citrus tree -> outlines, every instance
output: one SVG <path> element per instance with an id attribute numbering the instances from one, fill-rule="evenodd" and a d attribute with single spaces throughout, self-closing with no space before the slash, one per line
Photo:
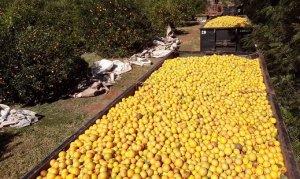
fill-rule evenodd
<path id="1" fill-rule="evenodd" d="M 141 6 L 147 17 L 151 22 L 156 31 L 160 32 L 164 32 L 167 25 L 169 25 L 174 28 L 178 26 L 182 21 L 187 20 L 192 20 L 196 13 L 205 3 L 205 1 L 199 0 L 198 1 L 192 0 L 180 0 L 182 1 L 174 0 L 136 0 Z"/>
<path id="2" fill-rule="evenodd" d="M 153 37 L 151 24 L 137 6 L 133 0 L 117 0 L 113 1 L 107 0 L 81 0 L 77 1 L 59 0 L 48 1 L 40 0 L 14 0 L 7 3 L 0 3 L 1 14 L 0 19 L 0 59 L 1 66 L 0 77 L 0 102 L 18 102 L 28 104 L 32 104 L 54 100 L 68 94 L 81 80 L 85 78 L 88 72 L 88 66 L 86 62 L 79 57 L 82 53 L 88 51 L 96 51 L 101 56 L 106 57 L 127 56 L 140 50 Z"/>

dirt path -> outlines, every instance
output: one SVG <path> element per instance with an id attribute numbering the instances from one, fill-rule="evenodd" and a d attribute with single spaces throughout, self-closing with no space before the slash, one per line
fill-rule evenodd
<path id="1" fill-rule="evenodd" d="M 184 51 L 195 52 L 200 51 L 200 38 L 199 29 L 201 25 L 199 24 L 200 25 L 195 25 L 191 26 L 178 28 L 183 34 L 182 35 L 178 35 L 178 37 L 183 43 L 181 44 L 180 51 Z"/>

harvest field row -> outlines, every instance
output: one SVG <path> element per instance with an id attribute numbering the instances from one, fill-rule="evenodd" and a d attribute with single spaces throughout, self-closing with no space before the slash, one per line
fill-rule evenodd
<path id="1" fill-rule="evenodd" d="M 93 125 L 75 140 L 70 146 L 68 150 L 60 152 L 58 158 L 51 160 L 49 169 L 42 171 L 38 178 L 138 178 L 257 178 L 263 177 L 268 178 L 279 178 L 281 174 L 286 173 L 280 143 L 277 139 L 278 132 L 275 126 L 276 120 L 273 116 L 271 108 L 268 102 L 265 84 L 258 59 L 252 60 L 236 56 L 214 56 L 179 58 L 166 61 L 160 69 L 156 71 L 147 79 L 142 87 L 132 96 L 124 99 Z"/>

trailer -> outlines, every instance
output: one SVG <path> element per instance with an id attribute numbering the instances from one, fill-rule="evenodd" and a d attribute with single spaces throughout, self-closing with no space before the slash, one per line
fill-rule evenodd
<path id="1" fill-rule="evenodd" d="M 35 167 L 22 178 L 27 179 L 31 179 L 35 178 L 39 175 L 42 170 L 49 168 L 49 164 L 50 160 L 56 158 L 60 151 L 68 149 L 69 145 L 73 141 L 87 129 L 94 124 L 96 120 L 107 114 L 109 110 L 122 100 L 124 98 L 134 95 L 135 92 L 151 74 L 160 68 L 166 59 L 170 59 L 176 57 L 177 55 L 171 52 L 166 58 L 162 59 L 155 65 L 145 74 L 140 78 L 134 84 L 129 87 L 113 101 L 101 111 L 93 118 L 89 121 L 70 137 L 51 153 L 39 164 Z M 263 57 L 260 53 L 246 57 L 250 58 L 248 59 L 259 57 L 261 69 L 263 74 L 265 84 L 267 88 L 268 98 L 270 105 L 271 105 L 274 117 L 277 119 L 277 128 L 279 132 L 278 138 L 280 142 L 284 158 L 285 165 L 288 171 L 287 177 L 292 179 L 296 179 L 300 178 L 300 172 L 292 150 L 291 145 L 280 111 L 278 104 L 276 100 L 276 96 L 271 84 L 270 79 L 265 62 Z M 182 54 L 182 56 L 202 56 L 206 54 L 201 53 L 196 53 L 194 54 Z"/>
<path id="2" fill-rule="evenodd" d="M 249 53 L 245 47 L 244 49 L 243 42 L 244 44 L 243 39 L 244 38 L 252 32 L 252 28 L 250 27 L 228 27 L 224 28 L 200 28 L 200 52 L 217 52 L 238 53 Z"/>

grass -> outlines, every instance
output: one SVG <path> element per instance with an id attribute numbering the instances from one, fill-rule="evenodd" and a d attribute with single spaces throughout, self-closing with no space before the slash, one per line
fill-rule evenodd
<path id="1" fill-rule="evenodd" d="M 194 26 L 181 27 L 177 29 L 181 32 L 178 36 L 179 39 L 185 43 L 183 43 L 181 45 L 179 51 L 184 51 L 195 52 L 200 51 L 200 36 L 199 29 L 201 25 L 192 25 Z"/>
<path id="2" fill-rule="evenodd" d="M 10 129 L 6 131 L 11 137 L 11 142 L 7 144 L 7 147 L 5 151 L 5 154 L 1 156 L 0 174 L 0 178 L 19 178 L 28 171 L 32 167 L 38 163 L 52 150 L 65 140 L 69 136 L 80 126 L 85 122 L 86 114 L 82 112 L 76 112 L 63 108 L 59 108 L 56 104 L 60 102 L 55 102 L 55 103 L 36 106 L 31 109 L 45 116 L 40 122 L 32 126 L 24 128 L 18 129 Z"/>
<path id="3" fill-rule="evenodd" d="M 38 105 L 27 108 L 38 113 L 39 114 L 45 116 L 38 122 L 31 126 L 19 129 L 7 128 L 2 132 L 0 132 L 0 179 L 20 178 L 29 171 L 48 155 L 52 151 L 96 114 L 113 100 L 131 84 L 135 82 L 142 75 L 149 70 L 151 66 L 147 66 L 141 67 L 133 66 L 133 70 L 122 75 L 120 80 L 112 87 L 109 94 L 90 98 L 67 99 L 45 104 Z M 86 61 L 90 64 L 101 57 L 94 54 L 85 54 Z M 152 62 L 157 63 L 158 59 L 153 59 Z"/>

